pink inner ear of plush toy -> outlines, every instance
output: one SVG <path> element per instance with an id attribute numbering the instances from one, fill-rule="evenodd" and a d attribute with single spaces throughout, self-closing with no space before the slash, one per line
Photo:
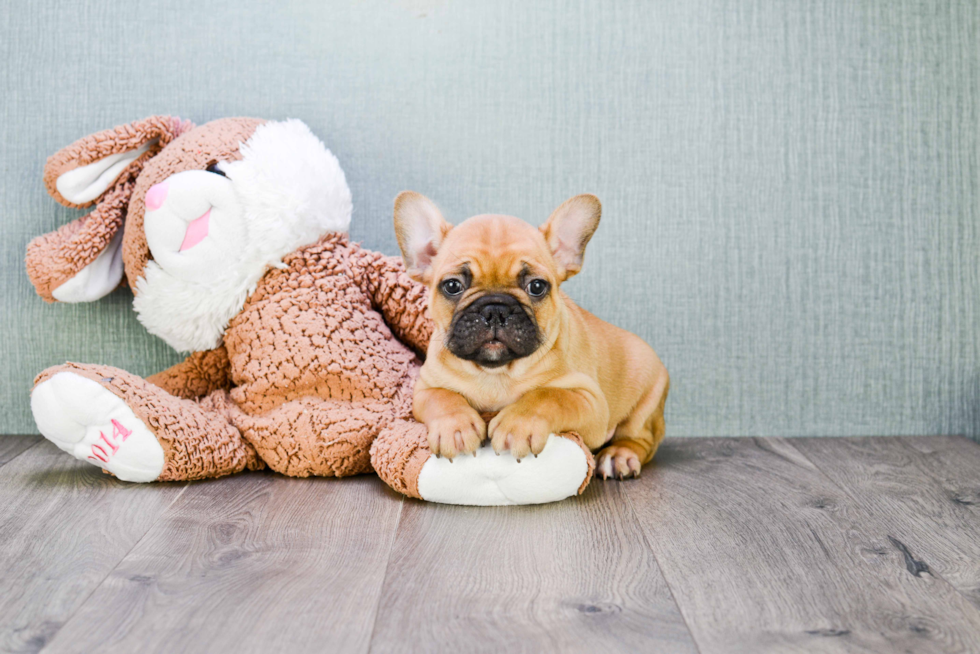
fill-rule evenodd
<path id="1" fill-rule="evenodd" d="M 208 235 L 209 229 L 210 208 L 202 216 L 194 220 L 188 224 L 183 241 L 180 247 L 181 252 L 190 249 L 199 243 Z"/>

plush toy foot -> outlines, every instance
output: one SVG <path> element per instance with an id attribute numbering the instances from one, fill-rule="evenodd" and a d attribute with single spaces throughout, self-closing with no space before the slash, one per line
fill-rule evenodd
<path id="1" fill-rule="evenodd" d="M 379 435 L 371 449 L 372 463 L 381 478 L 394 489 L 407 495 L 438 503 L 488 506 L 501 505 L 537 504 L 557 501 L 581 493 L 591 479 L 595 460 L 576 434 L 550 435 L 543 451 L 537 457 L 529 456 L 519 461 L 506 452 L 498 456 L 487 444 L 472 455 L 460 455 L 451 460 L 436 457 L 429 452 L 425 426 L 415 422 L 398 421 Z"/>
<path id="2" fill-rule="evenodd" d="M 196 400 L 179 398 L 142 378 L 111 366 L 69 363 L 44 370 L 36 379 L 32 397 L 32 408 L 39 430 L 62 449 L 79 459 L 97 465 L 126 481 L 178 481 L 220 477 L 247 469 L 255 470 L 265 467 L 253 447 L 244 441 L 238 429 L 228 422 L 229 401 L 226 390 L 218 390 Z"/>
<path id="3" fill-rule="evenodd" d="M 71 372 L 59 372 L 35 386 L 31 396 L 32 411 L 40 432 L 61 449 L 78 459 L 100 467 L 125 481 L 140 482 L 155 481 L 160 475 L 165 463 L 164 451 L 154 435 L 122 399 L 95 381 Z"/>

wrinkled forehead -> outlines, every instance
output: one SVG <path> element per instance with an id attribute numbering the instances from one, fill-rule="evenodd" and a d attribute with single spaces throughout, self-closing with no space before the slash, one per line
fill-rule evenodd
<path id="1" fill-rule="evenodd" d="M 529 272 L 555 277 L 556 271 L 555 264 L 543 236 L 539 230 L 521 219 L 511 216 L 491 214 L 473 216 L 452 229 L 440 247 L 436 265 L 440 277 L 464 270 L 482 285 L 501 286 L 512 284 L 524 273 Z"/>

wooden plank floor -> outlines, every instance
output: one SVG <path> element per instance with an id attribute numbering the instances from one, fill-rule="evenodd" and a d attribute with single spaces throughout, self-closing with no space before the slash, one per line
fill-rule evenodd
<path id="1" fill-rule="evenodd" d="M 74 460 L 39 438 L 0 436 L 0 652 L 497 652 L 980 652 L 980 445 L 959 437 L 821 439 L 670 439 L 638 481 L 593 483 L 582 497 L 541 507 L 475 508 L 432 505 L 399 497 L 374 478 L 297 480 L 258 472 L 201 483 L 128 485 Z"/>

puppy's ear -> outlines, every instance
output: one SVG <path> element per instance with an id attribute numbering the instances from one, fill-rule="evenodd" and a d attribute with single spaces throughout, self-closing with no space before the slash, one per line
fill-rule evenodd
<path id="1" fill-rule="evenodd" d="M 601 203 L 595 195 L 583 194 L 571 198 L 558 207 L 540 229 L 560 269 L 563 279 L 567 279 L 578 273 L 582 266 L 585 248 L 598 226 L 601 215 Z"/>
<path id="2" fill-rule="evenodd" d="M 453 227 L 444 218 L 436 205 L 422 194 L 406 190 L 397 196 L 394 206 L 394 223 L 396 235 L 408 274 L 417 281 L 428 284 L 431 280 L 432 263 L 445 237 Z"/>

